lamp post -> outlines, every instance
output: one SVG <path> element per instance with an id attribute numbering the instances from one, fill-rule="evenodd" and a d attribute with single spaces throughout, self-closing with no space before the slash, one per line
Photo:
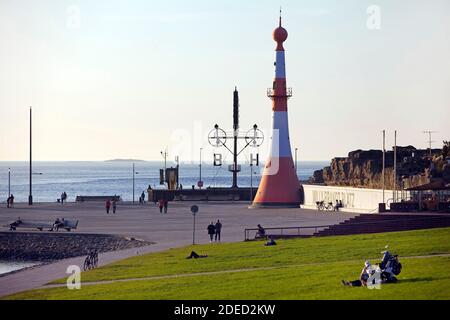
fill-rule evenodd
<path id="1" fill-rule="evenodd" d="M 160 152 L 162 156 L 164 159 L 164 170 L 166 170 L 167 166 L 167 158 L 168 154 L 167 147 L 164 151 L 164 152 L 162 151 Z"/>
<path id="2" fill-rule="evenodd" d="M 32 109 L 30 106 L 29 115 L 29 192 L 28 203 L 29 205 L 33 205 L 32 186 L 32 138 Z"/>
<path id="3" fill-rule="evenodd" d="M 164 183 L 164 181 L 166 177 L 167 161 L 167 157 L 168 155 L 167 146 L 164 151 L 160 151 L 161 156 L 164 158 L 164 166 L 163 179 L 162 183 L 160 181 L 160 184 L 165 184 Z"/>
<path id="4" fill-rule="evenodd" d="M 396 202 L 397 200 L 397 130 L 395 130 L 394 133 L 394 159 L 393 178 L 393 202 Z"/>
<path id="5" fill-rule="evenodd" d="M 10 186 L 11 180 L 11 170 L 12 169 L 8 168 L 8 196 L 12 195 L 11 194 L 11 190 Z"/>
<path id="6" fill-rule="evenodd" d="M 382 196 L 383 200 L 383 203 L 385 203 L 385 156 L 386 152 L 385 143 L 385 130 L 383 130 L 383 148 L 382 165 L 382 184 L 383 192 Z"/>
<path id="7" fill-rule="evenodd" d="M 200 154 L 199 171 L 199 179 L 198 186 L 201 190 L 202 184 L 202 152 L 203 148 L 200 148 Z"/>
<path id="8" fill-rule="evenodd" d="M 298 148 L 295 148 L 295 170 L 297 174 L 297 158 Z"/>
<path id="9" fill-rule="evenodd" d="M 177 164 L 177 174 L 176 178 L 177 182 L 177 191 L 179 188 L 179 166 L 180 168 L 179 163 L 179 156 L 177 156 L 175 157 L 175 161 Z"/>
<path id="10" fill-rule="evenodd" d="M 135 171 L 135 164 L 134 162 L 132 166 L 133 174 L 133 180 L 132 178 L 133 182 L 133 204 L 135 201 L 135 175 L 139 174 L 139 173 Z"/>

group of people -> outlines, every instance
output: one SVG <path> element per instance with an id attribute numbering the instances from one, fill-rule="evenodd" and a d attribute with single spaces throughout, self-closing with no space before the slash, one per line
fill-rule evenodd
<path id="1" fill-rule="evenodd" d="M 63 217 L 61 220 L 58 218 L 56 218 L 55 222 L 53 224 L 52 229 L 51 227 L 50 231 L 54 231 L 54 230 L 58 231 L 60 229 L 58 228 L 64 227 L 65 221 Z"/>
<path id="2" fill-rule="evenodd" d="M 340 208 L 343 208 L 343 205 L 342 200 L 336 200 L 334 207 L 334 211 L 339 211 Z"/>
<path id="3" fill-rule="evenodd" d="M 383 256 L 382 260 L 379 264 L 373 265 L 368 261 L 366 261 L 360 275 L 359 279 L 352 281 L 341 280 L 344 286 L 359 287 L 364 286 L 368 287 L 385 283 L 395 283 L 398 281 L 396 276 L 400 274 L 402 268 L 402 264 L 398 261 L 398 255 L 393 255 L 387 250 L 382 252 Z"/>
<path id="4" fill-rule="evenodd" d="M 12 208 L 14 204 L 14 198 L 13 194 L 10 194 L 8 198 L 7 199 L 7 208 Z"/>
<path id="5" fill-rule="evenodd" d="M 67 193 L 64 191 L 61 195 L 60 199 L 62 204 L 67 200 Z"/>
<path id="6" fill-rule="evenodd" d="M 214 240 L 215 242 L 219 241 L 220 243 L 221 239 L 221 233 L 222 225 L 219 219 L 215 224 L 214 224 L 213 220 L 208 226 L 207 228 L 208 234 L 210 238 L 210 243 L 212 243 L 214 238 Z"/>
<path id="7" fill-rule="evenodd" d="M 106 213 L 109 214 L 112 205 L 112 213 L 115 214 L 117 209 L 117 198 L 115 195 L 112 200 L 108 199 L 106 201 L 105 205 Z"/>

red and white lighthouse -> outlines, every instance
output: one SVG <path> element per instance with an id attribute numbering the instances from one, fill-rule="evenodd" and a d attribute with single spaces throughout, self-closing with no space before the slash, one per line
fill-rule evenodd
<path id="1" fill-rule="evenodd" d="M 275 77 L 272 88 L 268 89 L 268 96 L 272 99 L 273 105 L 273 127 L 271 141 L 272 144 L 270 154 L 265 164 L 264 170 L 258 190 L 253 202 L 252 207 L 268 207 L 291 208 L 300 206 L 300 184 L 297 175 L 292 157 L 289 135 L 287 101 L 292 96 L 292 90 L 286 86 L 285 55 L 283 44 L 286 40 L 288 36 L 287 30 L 282 27 L 280 14 L 279 25 L 273 32 L 273 38 L 277 44 L 276 50 Z"/>

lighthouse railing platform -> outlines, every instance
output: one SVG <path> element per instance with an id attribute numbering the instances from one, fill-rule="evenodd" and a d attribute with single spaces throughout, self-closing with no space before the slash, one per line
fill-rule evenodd
<path id="1" fill-rule="evenodd" d="M 291 98 L 292 96 L 292 88 L 287 88 L 285 93 L 282 94 L 275 92 L 278 91 L 272 88 L 268 88 L 267 91 L 267 96 L 270 98 Z"/>

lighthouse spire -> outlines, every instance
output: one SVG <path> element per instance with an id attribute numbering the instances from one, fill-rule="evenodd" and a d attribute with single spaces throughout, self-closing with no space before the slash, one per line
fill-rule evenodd
<path id="1" fill-rule="evenodd" d="M 279 23 L 279 27 L 283 26 L 282 25 L 282 8 L 280 5 L 280 10 Z"/>

